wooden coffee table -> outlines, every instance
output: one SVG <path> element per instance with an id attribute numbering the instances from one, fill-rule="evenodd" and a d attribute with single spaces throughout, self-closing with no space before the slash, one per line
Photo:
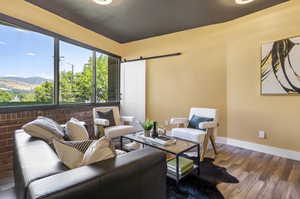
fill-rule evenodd
<path id="1" fill-rule="evenodd" d="M 176 144 L 174 144 L 167 146 L 160 145 L 149 141 L 142 138 L 139 135 L 144 133 L 144 131 L 140 131 L 133 134 L 129 134 L 121 136 L 120 138 L 120 142 L 121 150 L 123 149 L 123 140 L 126 139 L 132 141 L 134 141 L 143 145 L 144 146 L 148 146 L 174 155 L 176 159 L 176 174 L 173 174 L 173 173 L 169 171 L 167 172 L 167 176 L 177 181 L 178 182 L 183 178 L 189 174 L 194 170 L 196 169 L 199 176 L 200 170 L 200 146 L 198 143 L 181 139 L 176 138 Z M 192 159 L 194 162 L 194 168 L 189 172 L 182 175 L 179 174 L 179 157 L 183 157 L 185 158 Z M 184 153 L 191 151 L 193 149 L 197 149 L 197 154 L 196 159 L 192 158 Z"/>

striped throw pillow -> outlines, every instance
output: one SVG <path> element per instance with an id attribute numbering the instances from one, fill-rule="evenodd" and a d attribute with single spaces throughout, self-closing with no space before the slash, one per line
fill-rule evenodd
<path id="1" fill-rule="evenodd" d="M 115 157 L 116 153 L 110 139 L 105 137 L 105 136 L 98 140 L 71 141 L 54 140 L 53 144 L 56 152 L 61 161 L 69 168 L 71 169 L 90 164 L 111 158 Z"/>

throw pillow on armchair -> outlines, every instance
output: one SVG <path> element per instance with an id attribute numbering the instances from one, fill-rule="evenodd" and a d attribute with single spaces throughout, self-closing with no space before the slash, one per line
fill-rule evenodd
<path id="1" fill-rule="evenodd" d="M 203 130 L 203 131 L 207 129 L 200 129 L 199 126 L 200 123 L 205 122 L 213 121 L 213 118 L 202 117 L 195 115 L 194 114 L 188 124 L 188 128 L 192 128 L 196 129 Z"/>

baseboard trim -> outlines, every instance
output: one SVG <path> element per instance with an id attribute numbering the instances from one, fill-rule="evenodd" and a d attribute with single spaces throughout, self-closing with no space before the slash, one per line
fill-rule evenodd
<path id="1" fill-rule="evenodd" d="M 227 144 L 229 145 L 238 147 L 255 151 L 264 153 L 281 157 L 294 160 L 300 161 L 300 152 L 275 147 L 264 145 L 246 141 L 243 141 L 235 139 L 223 137 L 217 137 L 216 140 L 217 143 Z"/>

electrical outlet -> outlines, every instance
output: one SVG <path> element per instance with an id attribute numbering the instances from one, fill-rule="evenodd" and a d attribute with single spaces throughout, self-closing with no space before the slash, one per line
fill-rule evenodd
<path id="1" fill-rule="evenodd" d="M 266 139 L 266 135 L 265 131 L 260 130 L 258 136 L 258 137 L 262 139 Z"/>

